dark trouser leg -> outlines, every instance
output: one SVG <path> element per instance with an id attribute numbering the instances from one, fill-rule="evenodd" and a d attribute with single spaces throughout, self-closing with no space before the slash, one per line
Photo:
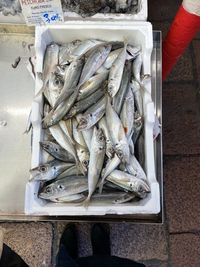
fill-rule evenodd
<path id="1" fill-rule="evenodd" d="M 4 243 L 3 247 L 3 251 L 2 254 L 0 261 L 0 267 L 28 267 L 28 266 L 21 258 L 21 257 L 12 250 L 6 245 Z"/>
<path id="2" fill-rule="evenodd" d="M 113 256 L 103 255 L 96 255 L 94 256 L 86 257 L 77 259 L 77 262 L 80 267 L 120 267 L 145 267 L 145 265 L 132 261 L 128 259 L 121 258 Z"/>
<path id="3" fill-rule="evenodd" d="M 71 258 L 67 252 L 67 251 L 64 245 L 62 244 L 61 243 L 60 247 L 57 257 L 57 262 L 56 267 L 78 267 L 78 264 L 72 259 L 74 258 Z"/>

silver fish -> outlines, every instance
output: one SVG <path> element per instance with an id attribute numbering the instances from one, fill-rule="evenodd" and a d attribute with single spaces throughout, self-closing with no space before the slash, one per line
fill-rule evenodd
<path id="1" fill-rule="evenodd" d="M 136 80 L 132 80 L 130 86 L 131 84 L 132 91 L 134 95 L 135 101 L 135 103 L 137 110 L 138 111 L 140 116 L 143 116 L 143 105 L 142 90 L 140 85 Z"/>
<path id="2" fill-rule="evenodd" d="M 142 131 L 143 125 L 143 119 L 139 114 L 137 110 L 134 115 L 134 123 L 133 138 L 133 142 L 135 145 Z"/>
<path id="3" fill-rule="evenodd" d="M 80 87 L 79 94 L 76 101 L 81 100 L 87 97 L 99 89 L 107 78 L 108 76 L 108 71 L 104 71 L 103 73 L 97 74 L 92 77 L 87 81 Z"/>
<path id="4" fill-rule="evenodd" d="M 106 86 L 102 86 L 102 88 L 100 88 L 92 94 L 90 95 L 86 98 L 74 103 L 73 107 L 70 110 L 65 117 L 65 119 L 68 119 L 73 117 L 78 114 L 83 112 L 89 108 L 91 106 L 97 103 L 99 99 L 103 97 L 104 95 L 104 87 Z"/>
<path id="5" fill-rule="evenodd" d="M 78 47 L 81 42 L 80 40 L 76 40 L 69 43 L 65 44 L 64 44 L 59 47 L 59 65 L 64 65 L 68 64 L 72 61 L 71 56 L 72 52 Z"/>
<path id="6" fill-rule="evenodd" d="M 54 73 L 52 73 L 49 79 L 49 81 L 44 91 L 44 94 L 48 101 L 52 108 L 53 107 L 54 107 L 56 101 L 60 95 L 63 87 L 63 81 Z"/>
<path id="7" fill-rule="evenodd" d="M 73 166 L 73 163 L 69 163 L 63 162 L 57 160 L 53 160 L 53 161 L 43 164 L 42 164 L 39 166 L 30 170 L 31 175 L 31 179 L 29 180 L 34 180 L 34 181 L 38 180 L 45 181 L 51 180 L 55 178 L 69 167 Z"/>
<path id="8" fill-rule="evenodd" d="M 111 45 L 101 45 L 91 53 L 86 61 L 86 62 L 83 68 L 79 83 L 81 85 L 92 77 L 93 75 L 104 62 L 106 59 L 111 49 Z"/>
<path id="9" fill-rule="evenodd" d="M 105 148 L 106 146 L 105 141 L 105 137 L 103 133 L 102 129 L 97 129 L 95 126 L 94 129 L 91 144 L 91 151 L 89 164 L 88 175 L 88 190 L 89 192 L 87 198 L 84 203 L 84 205 L 87 207 L 89 205 L 90 199 L 92 195 L 96 188 L 100 175 L 103 165 L 105 154 Z M 95 165 L 95 169 L 94 167 Z"/>
<path id="10" fill-rule="evenodd" d="M 51 201 L 53 202 L 58 203 L 79 203 L 85 200 L 86 196 L 84 194 L 80 193 L 78 194 L 68 195 L 61 197 L 53 199 L 52 197 Z"/>
<path id="11" fill-rule="evenodd" d="M 123 195 L 117 199 L 112 202 L 115 204 L 121 204 L 129 202 L 133 200 L 136 196 L 134 193 L 124 193 L 124 195 Z"/>
<path id="12" fill-rule="evenodd" d="M 77 123 L 76 119 L 73 119 L 72 123 L 73 125 L 73 135 L 75 142 L 75 146 L 79 160 L 82 165 L 83 169 L 85 172 L 86 173 L 88 168 L 89 162 L 89 156 L 90 158 L 89 152 L 87 148 L 87 146 L 83 137 L 82 132 L 78 131 L 77 128 L 78 123 Z"/>
<path id="13" fill-rule="evenodd" d="M 78 58 L 85 54 L 86 53 L 91 49 L 96 47 L 98 45 L 103 43 L 102 41 L 94 39 L 87 39 L 89 40 L 85 40 L 80 43 L 76 49 L 74 49 L 71 55 L 71 58 L 74 59 Z"/>
<path id="14" fill-rule="evenodd" d="M 73 166 L 69 168 L 59 175 L 57 178 L 58 179 L 64 178 L 70 176 L 77 176 L 82 175 L 82 171 L 79 170 L 81 169 L 78 169 L 76 165 L 73 165 Z"/>
<path id="15" fill-rule="evenodd" d="M 82 193 L 82 192 L 87 191 L 88 187 L 87 177 L 83 176 L 70 176 L 55 181 L 45 186 L 41 189 L 39 193 L 39 197 L 43 199 L 49 200 L 57 198 L 64 197 L 71 195 Z"/>
<path id="16" fill-rule="evenodd" d="M 99 185 L 99 192 L 101 193 L 103 188 L 104 182 L 107 176 L 113 171 L 117 168 L 120 163 L 120 160 L 116 154 L 115 155 L 112 159 L 109 159 L 104 170 L 102 172 L 102 177 L 101 181 Z"/>
<path id="17" fill-rule="evenodd" d="M 77 164 L 79 162 L 76 151 L 73 145 L 64 133 L 59 125 L 55 125 L 49 128 L 49 129 L 52 135 L 59 145 L 71 154 L 74 158 Z"/>
<path id="18" fill-rule="evenodd" d="M 126 134 L 126 137 L 129 138 L 133 134 L 134 116 L 134 97 L 130 86 L 129 86 L 124 102 L 120 115 L 120 118 Z"/>
<path id="19" fill-rule="evenodd" d="M 65 80 L 62 91 L 59 97 L 55 103 L 54 108 L 54 109 L 56 108 L 66 99 L 74 92 L 74 89 L 77 85 L 80 77 L 84 62 L 84 59 L 81 58 L 74 61 L 73 61 L 67 69 L 67 70 L 65 74 Z"/>
<path id="20" fill-rule="evenodd" d="M 141 70 L 143 61 L 142 60 L 142 55 L 140 52 L 139 54 L 133 62 L 132 69 L 133 67 L 133 75 L 135 80 L 140 83 L 141 81 Z"/>
<path id="21" fill-rule="evenodd" d="M 129 84 L 131 76 L 131 62 L 129 61 L 128 60 L 125 64 L 123 72 L 122 79 L 119 90 L 113 99 L 113 106 L 118 115 L 120 114 L 124 100 Z"/>
<path id="22" fill-rule="evenodd" d="M 53 44 L 48 45 L 45 52 L 43 66 L 43 70 L 42 77 L 43 83 L 42 87 L 36 95 L 37 96 L 41 94 L 45 89 L 48 82 L 52 73 L 55 71 L 58 64 L 58 60 L 59 46 L 55 43 L 51 43 Z"/>
<path id="23" fill-rule="evenodd" d="M 90 151 L 91 145 L 91 141 L 93 133 L 93 128 L 89 128 L 91 129 L 83 130 L 82 129 L 82 134 L 85 142 L 89 151 Z M 83 115 L 79 114 L 76 116 L 76 118 L 79 125 L 80 119 L 81 121 L 82 116 Z"/>
<path id="24" fill-rule="evenodd" d="M 61 120 L 63 119 L 63 118 L 68 112 L 70 110 L 76 99 L 78 94 L 79 87 L 76 87 L 74 91 L 70 96 L 70 97 L 63 101 L 56 109 L 52 109 L 46 117 L 44 118 L 43 123 L 43 128 L 47 128 L 56 124 Z"/>
<path id="25" fill-rule="evenodd" d="M 118 170 L 114 170 L 106 179 L 111 182 L 120 186 L 123 188 L 127 189 L 128 191 L 133 192 L 138 196 L 142 198 L 147 195 L 145 194 L 149 192 L 150 192 L 150 188 L 148 184 L 144 181 L 135 177 L 135 176 L 129 174 Z"/>
<path id="26" fill-rule="evenodd" d="M 103 65 L 102 64 L 101 68 L 100 68 L 96 71 L 99 73 L 105 72 L 103 71 L 108 70 L 112 67 L 112 65 L 116 59 L 119 55 L 119 53 L 124 49 L 122 48 L 115 50 L 111 52 L 110 53 L 107 58 Z"/>
<path id="27" fill-rule="evenodd" d="M 116 204 L 121 204 L 129 201 L 133 199 L 136 196 L 132 193 L 130 193 L 115 191 L 117 192 L 107 192 L 99 194 L 97 193 L 93 194 L 91 198 L 92 201 L 101 201 Z"/>
<path id="28" fill-rule="evenodd" d="M 126 164 L 127 171 L 132 175 L 133 175 L 139 179 L 141 179 L 145 181 L 147 181 L 147 178 L 145 173 L 143 169 L 138 161 L 134 155 L 132 155 L 130 156 L 130 160 L 129 164 Z"/>
<path id="29" fill-rule="evenodd" d="M 93 126 L 102 118 L 105 113 L 106 105 L 107 100 L 106 97 L 104 97 L 100 99 L 98 103 L 90 107 L 82 116 L 79 120 L 78 126 L 78 130 L 87 130 Z"/>
<path id="30" fill-rule="evenodd" d="M 116 59 L 113 64 L 110 70 L 109 76 L 108 87 L 108 92 L 111 97 L 114 97 L 117 93 L 120 87 L 121 82 L 122 78 L 123 72 L 124 67 L 127 54 L 126 49 L 127 45 L 125 43 L 123 50 L 121 51 Z"/>
<path id="31" fill-rule="evenodd" d="M 114 152 L 114 150 L 111 140 L 110 135 L 108 129 L 107 123 L 105 117 L 102 117 L 100 121 L 98 122 L 99 128 L 101 128 L 103 130 L 106 140 L 106 154 L 108 158 L 113 158 L 115 150 Z"/>
<path id="32" fill-rule="evenodd" d="M 71 119 L 65 121 L 63 120 L 59 121 L 59 125 L 63 131 L 64 133 L 73 145 L 75 144 L 74 141 L 73 136 L 72 123 Z"/>
<path id="33" fill-rule="evenodd" d="M 70 162 L 73 163 L 74 161 L 74 159 L 72 155 L 70 154 L 64 149 L 59 145 L 51 141 L 42 141 L 44 142 L 40 142 L 41 147 L 47 152 L 55 158 L 62 161 L 66 162 Z"/>
<path id="34" fill-rule="evenodd" d="M 106 111 L 106 119 L 109 132 L 111 139 L 112 142 L 116 153 L 122 162 L 129 162 L 130 153 L 129 148 L 128 139 L 127 141 L 126 135 L 122 124 L 117 114 L 114 110 L 109 101 L 107 102 Z"/>

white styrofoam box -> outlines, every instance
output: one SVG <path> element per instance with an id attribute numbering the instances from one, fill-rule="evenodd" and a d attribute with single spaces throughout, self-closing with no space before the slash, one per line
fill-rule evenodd
<path id="1" fill-rule="evenodd" d="M 113 14 L 109 13 L 104 14 L 102 13 L 98 13 L 90 17 L 85 18 L 88 20 L 103 20 L 101 21 L 110 20 L 127 20 L 132 21 L 130 20 L 137 21 L 146 21 L 148 16 L 148 5 L 147 0 L 139 0 L 139 9 L 138 13 L 134 14 L 127 14 L 117 13 Z M 0 12 L 0 23 L 19 24 L 25 24 L 25 21 L 23 16 L 22 13 L 14 15 L 8 15 L 6 16 L 1 13 L 3 12 Z M 72 20 L 85 20 L 81 16 L 74 12 L 64 12 L 64 19 L 65 21 Z"/>
<path id="2" fill-rule="evenodd" d="M 38 194 L 39 182 L 28 182 L 26 187 L 25 206 L 25 211 L 27 214 L 54 215 L 94 215 L 117 214 L 157 214 L 160 210 L 160 196 L 159 185 L 156 179 L 155 172 L 155 165 L 153 139 L 154 111 L 154 105 L 151 98 L 151 81 L 146 81 L 143 100 L 144 110 L 145 158 L 145 169 L 151 189 L 151 193 L 144 199 L 134 203 L 128 203 L 121 205 L 109 204 L 105 202 L 97 203 L 93 203 L 86 209 L 82 206 L 77 206 L 72 204 L 48 203 L 44 200 L 38 199 L 37 194 Z M 47 45 L 53 41 L 60 43 L 69 42 L 76 39 L 82 39 L 95 38 L 107 41 L 126 41 L 131 44 L 141 46 L 143 59 L 143 74 L 150 74 L 151 70 L 151 54 L 153 45 L 152 34 L 152 25 L 147 22 L 103 22 L 105 23 L 88 21 L 84 23 L 78 22 L 69 22 L 63 25 L 43 27 L 36 27 L 35 43 L 36 55 L 36 72 L 41 74 L 43 66 L 44 53 Z M 41 95 L 34 101 L 32 113 L 33 127 L 32 160 L 32 168 L 36 167 L 42 162 L 43 158 L 39 143 L 43 138 L 43 131 L 41 127 L 41 120 L 43 104 Z M 38 77 L 36 80 L 36 93 L 41 89 L 41 83 Z"/>
<path id="3" fill-rule="evenodd" d="M 113 13 L 98 13 L 90 17 L 87 17 L 87 20 L 104 20 L 102 21 L 109 20 L 125 20 L 142 21 L 146 21 L 148 16 L 148 1 L 146 0 L 138 0 L 138 12 L 134 14 L 129 13 L 131 14 Z M 81 16 L 74 12 L 64 12 L 64 17 L 65 21 L 73 19 L 83 19 Z"/>

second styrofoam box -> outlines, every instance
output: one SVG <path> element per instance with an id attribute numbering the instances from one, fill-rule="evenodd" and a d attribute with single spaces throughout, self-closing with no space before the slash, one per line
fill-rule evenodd
<path id="1" fill-rule="evenodd" d="M 74 206 L 73 204 L 49 203 L 37 197 L 39 182 L 28 182 L 26 188 L 25 211 L 27 214 L 54 215 L 94 215 L 117 214 L 157 214 L 160 210 L 160 196 L 159 185 L 156 179 L 155 172 L 155 166 L 153 140 L 154 108 L 151 98 L 151 84 L 149 80 L 144 88 L 146 88 L 143 99 L 144 111 L 145 159 L 145 169 L 151 189 L 151 193 L 145 199 L 132 203 L 126 203 L 122 205 L 109 204 L 105 202 L 93 203 L 87 209 L 82 206 Z M 150 23 L 146 22 L 115 22 L 111 23 L 105 22 L 94 22 L 89 21 L 85 22 L 68 22 L 67 24 L 56 26 L 40 27 L 36 28 L 36 38 L 35 42 L 36 52 L 36 73 L 42 73 L 43 67 L 43 62 L 46 46 L 52 42 L 65 43 L 78 39 L 84 40 L 90 38 L 95 38 L 107 41 L 125 41 L 133 45 L 141 46 L 143 58 L 143 74 L 150 74 L 151 70 L 151 55 L 153 43 L 152 36 L 152 27 Z M 32 159 L 32 168 L 36 167 L 43 161 L 42 152 L 39 143 L 43 138 L 43 130 L 41 127 L 43 104 L 42 97 L 38 97 L 33 104 L 32 118 L 33 126 Z M 36 93 L 41 89 L 41 82 L 38 77 L 36 80 Z"/>

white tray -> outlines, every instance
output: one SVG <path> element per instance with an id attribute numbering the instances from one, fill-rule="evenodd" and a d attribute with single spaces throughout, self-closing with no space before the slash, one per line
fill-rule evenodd
<path id="1" fill-rule="evenodd" d="M 155 163 L 154 156 L 153 135 L 154 113 L 154 105 L 151 98 L 151 83 L 146 84 L 146 92 L 144 96 L 144 123 L 145 145 L 145 169 L 151 189 L 151 193 L 144 199 L 136 203 L 128 203 L 121 205 L 102 203 L 97 203 L 90 205 L 87 210 L 81 206 L 75 206 L 72 204 L 48 203 L 44 200 L 38 199 L 37 195 L 39 186 L 39 182 L 28 182 L 26 187 L 25 206 L 25 213 L 35 215 L 94 215 L 117 214 L 157 214 L 160 210 L 160 194 L 159 185 L 156 179 L 155 172 Z M 75 39 L 82 39 L 93 38 L 102 39 L 107 41 L 116 40 L 121 41 L 125 40 L 134 45 L 139 45 L 142 47 L 143 63 L 143 71 L 146 75 L 151 73 L 151 54 L 153 45 L 152 32 L 152 25 L 147 22 L 108 22 L 94 21 L 86 21 L 84 22 L 78 21 L 76 22 L 69 22 L 64 25 L 51 26 L 45 27 L 36 27 L 35 44 L 37 58 L 36 67 L 36 72 L 42 72 L 43 60 L 45 50 L 47 45 L 52 41 L 59 42 L 69 42 Z M 42 162 L 43 156 L 39 144 L 43 137 L 43 131 L 41 127 L 41 117 L 43 105 L 42 97 L 38 97 L 33 104 L 33 110 L 32 114 L 33 126 L 32 161 L 32 168 L 36 167 Z M 42 84 L 36 78 L 36 94 L 39 90 Z"/>
<path id="2" fill-rule="evenodd" d="M 109 20 L 122 20 L 145 21 L 147 20 L 148 12 L 148 5 L 147 0 L 140 0 L 139 4 L 140 8 L 139 7 L 139 12 L 135 14 L 122 14 L 120 13 L 116 14 L 106 13 L 108 14 L 98 13 L 90 17 L 85 18 L 88 20 L 104 20 L 102 21 Z M 1 11 L 0 14 L 0 23 L 19 24 L 25 24 L 25 22 L 24 18 L 22 14 L 10 15 L 4 16 Z M 65 21 L 72 20 L 84 20 L 81 16 L 74 12 L 64 12 L 64 19 Z"/>

